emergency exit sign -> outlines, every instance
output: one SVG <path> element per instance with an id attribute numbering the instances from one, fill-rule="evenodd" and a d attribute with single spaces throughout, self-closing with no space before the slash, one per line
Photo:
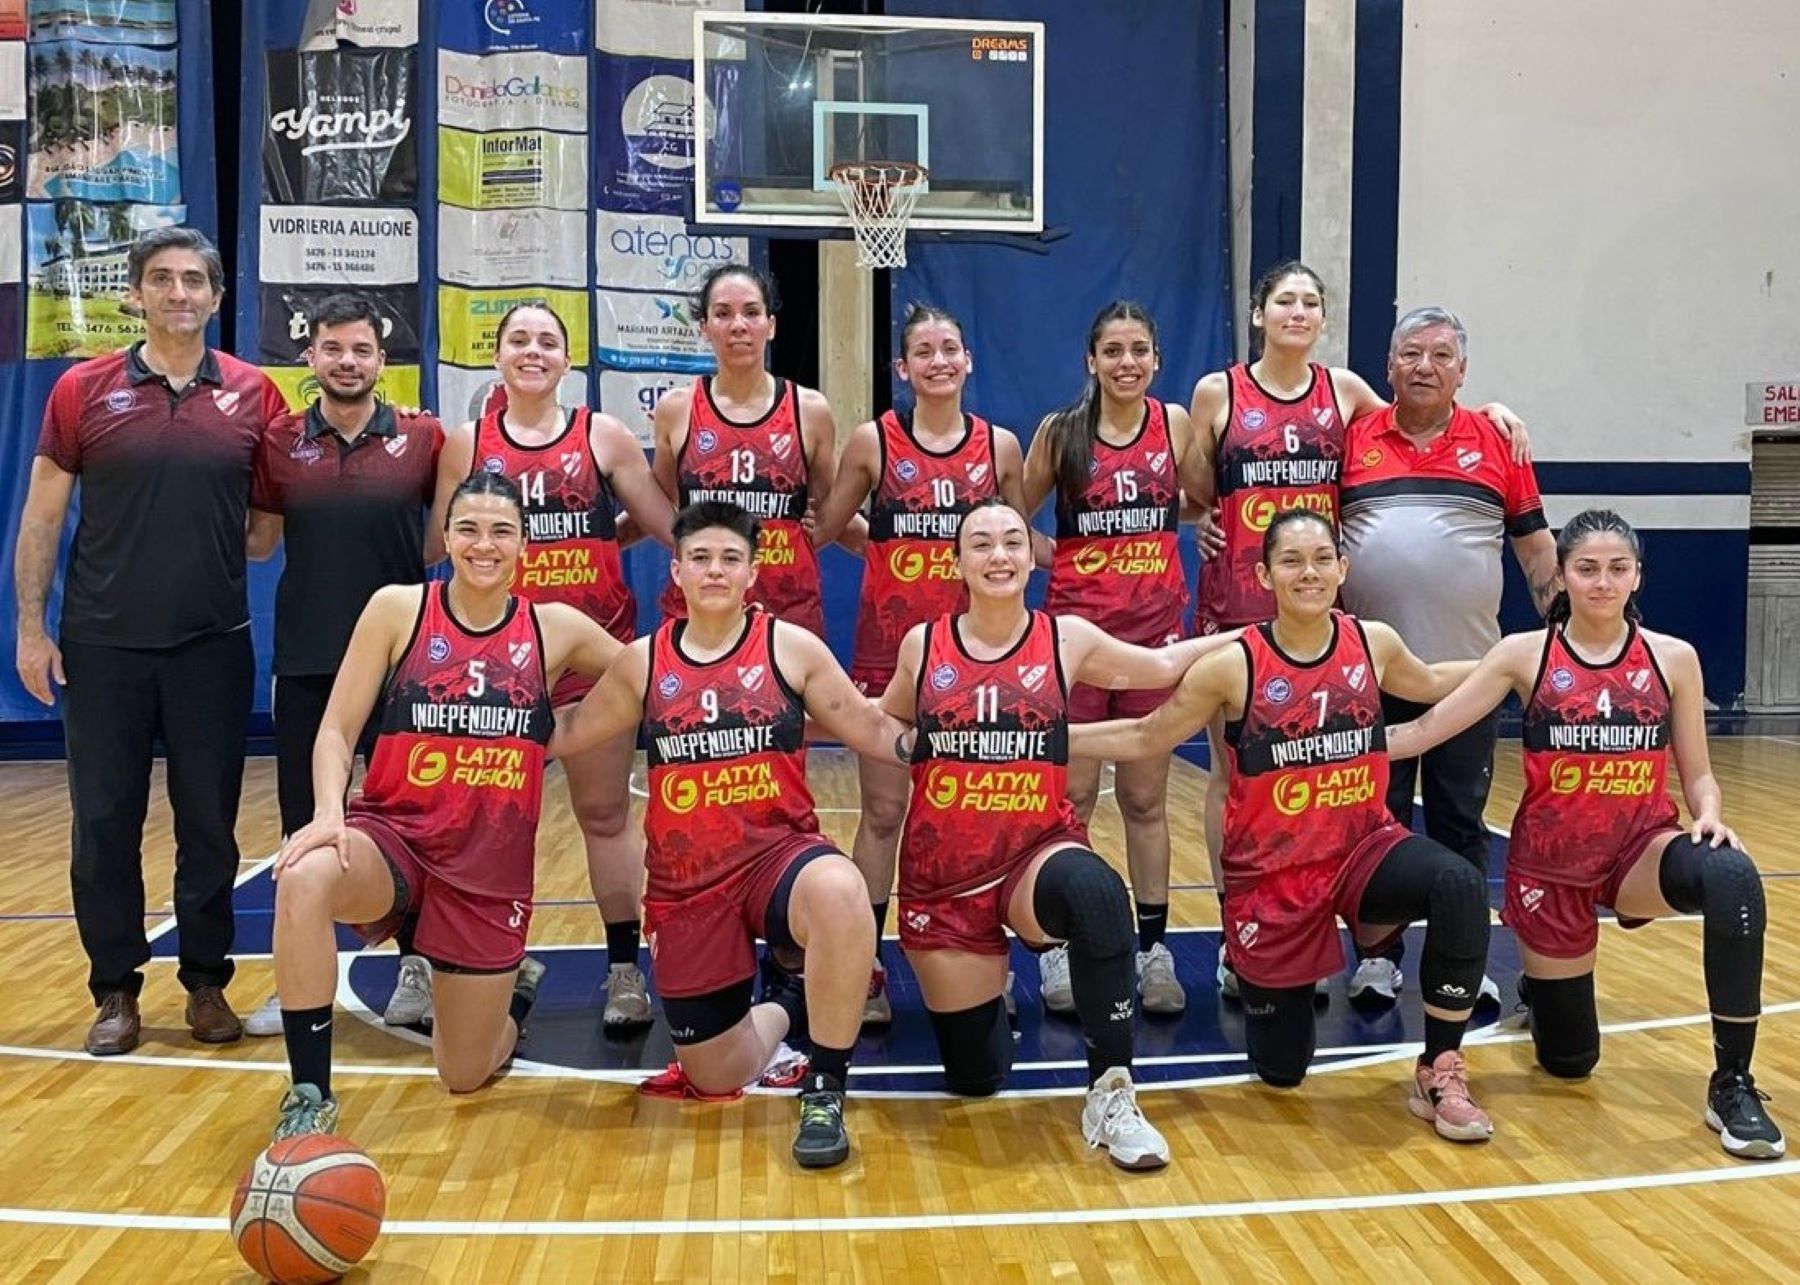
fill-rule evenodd
<path id="1" fill-rule="evenodd" d="M 1746 388 L 1746 424 L 1752 427 L 1792 427 L 1800 429 L 1800 377 L 1790 380 L 1760 383 L 1747 383 Z"/>

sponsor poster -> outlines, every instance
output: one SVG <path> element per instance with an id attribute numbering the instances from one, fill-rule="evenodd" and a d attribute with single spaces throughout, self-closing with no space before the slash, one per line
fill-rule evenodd
<path id="1" fill-rule="evenodd" d="M 714 353 L 700 336 L 691 295 L 597 290 L 595 294 L 597 329 L 597 356 L 604 365 L 623 370 L 656 370 L 686 372 L 711 372 L 715 367 Z"/>
<path id="2" fill-rule="evenodd" d="M 94 204 L 71 199 L 26 206 L 29 289 L 26 356 L 33 358 L 89 357 L 110 353 L 143 336 L 142 322 L 126 313 L 127 255 L 141 230 L 185 222 L 185 206 Z"/>
<path id="3" fill-rule="evenodd" d="M 653 448 L 654 435 L 651 417 L 658 402 L 669 390 L 691 384 L 693 376 L 681 373 L 646 371 L 619 371 L 603 369 L 599 377 L 599 409 L 621 420 L 645 448 Z"/>
<path id="4" fill-rule="evenodd" d="M 264 372 L 284 395 L 291 410 L 301 412 L 320 396 L 318 382 L 309 366 L 262 366 Z M 378 397 L 400 407 L 421 407 L 421 370 L 418 365 L 389 365 L 385 367 L 377 381 L 375 391 Z"/>
<path id="5" fill-rule="evenodd" d="M 418 282 L 418 217 L 412 210 L 319 206 L 267 206 L 261 209 L 260 277 L 263 282 L 331 284 L 345 289 Z"/>
<path id="6" fill-rule="evenodd" d="M 445 424 L 454 425 L 479 418 L 489 394 L 499 382 L 497 373 L 491 365 L 473 368 L 444 364 L 438 367 L 436 410 Z M 588 380 L 585 370 L 571 370 L 559 384 L 558 403 L 567 406 L 588 405 Z"/>
<path id="7" fill-rule="evenodd" d="M 724 263 L 748 261 L 748 238 L 690 234 L 683 219 L 660 215 L 643 215 L 599 210 L 596 221 L 596 283 L 602 287 L 682 293 L 694 292 L 708 272 Z"/>
<path id="8" fill-rule="evenodd" d="M 587 132 L 587 59 L 539 52 L 506 53 L 478 56 L 441 50 L 437 61 L 438 117 L 440 125 L 477 130 L 545 128 L 577 133 Z"/>
<path id="9" fill-rule="evenodd" d="M 534 283 L 579 288 L 587 284 L 587 263 L 583 250 L 587 233 L 586 216 L 583 212 L 531 209 L 481 211 L 440 204 L 438 236 L 439 278 L 464 285 L 514 286 Z"/>
<path id="10" fill-rule="evenodd" d="M 406 47 L 418 44 L 418 0 L 309 0 L 300 45 L 303 50 L 333 51 L 339 41 L 367 47 Z"/>
<path id="11" fill-rule="evenodd" d="M 537 50 L 570 55 L 583 55 L 589 41 L 590 0 L 459 0 L 439 7 L 439 43 L 445 47 L 473 54 L 514 50 Z"/>
<path id="12" fill-rule="evenodd" d="M 515 305 L 528 302 L 548 306 L 559 315 L 569 334 L 572 366 L 583 368 L 590 364 L 589 299 L 585 291 L 530 287 L 514 289 L 471 289 L 441 284 L 438 291 L 439 357 L 447 363 L 469 367 L 490 366 L 494 355 L 496 330 L 501 317 Z"/>
<path id="13" fill-rule="evenodd" d="M 16 204 L 0 205 L 0 285 L 15 285 L 21 280 L 23 221 L 23 208 Z"/>
<path id="14" fill-rule="evenodd" d="M 25 117 L 26 97 L 26 45 L 20 40 L 0 40 L 0 120 L 21 120 Z"/>
<path id="15" fill-rule="evenodd" d="M 474 133 L 441 127 L 439 131 L 439 193 L 441 200 L 470 209 L 492 210 L 539 206 L 564 210 L 587 209 L 587 140 L 585 136 L 533 130 Z"/>
<path id="16" fill-rule="evenodd" d="M 177 140 L 177 61 L 174 49 L 150 49 L 62 40 L 30 43 L 28 59 L 33 127 L 30 140 L 28 194 L 33 197 L 167 204 L 180 200 L 179 155 Z"/>
<path id="17" fill-rule="evenodd" d="M 743 12 L 743 0 L 596 0 L 594 24 L 596 47 L 611 54 L 676 59 L 691 58 L 693 49 L 693 14 L 697 9 L 712 12 Z M 715 34 L 709 37 L 708 57 L 742 58 L 744 51 L 743 41 Z"/>
<path id="18" fill-rule="evenodd" d="M 326 297 L 344 288 L 340 285 L 300 285 L 265 283 L 260 290 L 260 360 L 275 365 L 299 363 L 309 345 L 309 316 L 312 308 Z M 420 294 L 417 284 L 362 289 L 382 316 L 382 344 L 390 363 L 418 363 L 422 352 L 418 326 Z"/>
<path id="19" fill-rule="evenodd" d="M 0 40 L 21 41 L 25 39 L 27 23 L 26 18 L 27 0 L 0 0 Z"/>
<path id="20" fill-rule="evenodd" d="M 286 204 L 362 204 L 412 201 L 417 191 L 415 119 L 415 62 L 413 49 L 346 49 L 333 52 L 269 51 L 264 124 L 264 201 Z"/>
<path id="21" fill-rule="evenodd" d="M 167 46 L 177 43 L 177 0 L 29 0 L 30 38 L 34 41 L 76 39 L 90 42 L 145 46 Z"/>
<path id="22" fill-rule="evenodd" d="M 719 111 L 719 103 L 734 104 L 735 98 L 721 95 L 717 90 L 739 74 L 734 65 L 708 66 L 714 92 L 699 96 L 691 82 L 691 62 L 643 58 L 608 58 L 600 60 L 594 106 L 598 203 L 610 209 L 667 214 L 682 214 L 692 183 L 696 132 L 728 153 L 736 151 L 736 111 Z"/>
<path id="23" fill-rule="evenodd" d="M 11 202 L 21 200 L 24 191 L 25 131 L 24 122 L 0 122 L 0 202 Z"/>
<path id="24" fill-rule="evenodd" d="M 14 284 L 0 284 L 0 362 L 15 362 L 22 358 L 20 326 L 23 300 L 21 286 Z"/>

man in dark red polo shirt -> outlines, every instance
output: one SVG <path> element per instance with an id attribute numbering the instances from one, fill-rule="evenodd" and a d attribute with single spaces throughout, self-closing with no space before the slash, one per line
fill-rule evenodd
<path id="1" fill-rule="evenodd" d="M 313 818 L 312 751 L 333 683 L 357 620 L 375 590 L 389 584 L 419 584 L 425 579 L 423 523 L 431 500 L 444 430 L 432 415 L 398 413 L 374 394 L 385 363 L 379 309 L 367 297 L 346 292 L 325 297 L 310 314 L 308 360 L 320 394 L 303 414 L 287 414 L 266 434 L 257 462 L 256 509 L 251 518 L 250 557 L 265 557 L 285 538 L 285 561 L 276 599 L 273 709 L 282 833 L 292 835 Z M 395 1023 L 417 1022 L 429 1014 L 429 965 L 412 950 L 410 925 L 400 933 L 401 977 L 387 1016 Z M 282 1034 L 279 1000 L 273 998 L 246 1021 L 252 1035 Z"/>
<path id="2" fill-rule="evenodd" d="M 1456 315 L 1442 308 L 1420 308 L 1401 318 L 1392 337 L 1387 375 L 1395 393 L 1393 405 L 1355 421 L 1349 428 L 1340 488 L 1343 546 L 1351 567 L 1341 595 L 1347 611 L 1394 626 L 1414 652 L 1427 662 L 1480 658 L 1498 639 L 1504 545 L 1510 542 L 1540 612 L 1548 606 L 1557 561 L 1531 463 L 1514 461 L 1509 440 L 1487 417 L 1455 403 L 1467 371 L 1467 332 Z M 1415 780 L 1421 776 L 1426 833 L 1486 872 L 1488 841 L 1483 814 L 1490 786 L 1496 727 L 1490 716 L 1419 759 L 1392 763 L 1388 809 L 1402 825 L 1411 825 Z M 1372 1008 L 1391 1007 L 1400 984 L 1398 945 L 1389 957 L 1362 958 L 1349 990 L 1353 1003 Z M 1426 707 L 1383 696 L 1383 714 L 1389 725 L 1416 717 Z"/>
<path id="3" fill-rule="evenodd" d="M 212 242 L 192 228 L 160 228 L 143 233 L 128 256 L 128 301 L 143 312 L 148 338 L 125 351 L 78 364 L 58 379 L 47 406 L 14 557 L 19 606 L 17 664 L 22 683 L 40 702 L 53 703 L 53 682 L 64 684 L 63 713 L 71 795 L 73 900 L 97 1015 L 84 1044 L 91 1055 L 124 1054 L 138 1043 L 141 966 L 148 961 L 141 845 L 155 741 L 163 742 L 177 844 L 174 897 L 187 1021 L 196 1039 L 219 1044 L 239 1038 L 243 1027 L 222 993 L 232 976 L 232 891 L 240 860 L 235 835 L 254 673 L 245 584 L 246 524 L 256 452 L 268 425 L 286 410 L 281 394 L 257 368 L 206 346 L 204 329 L 223 299 L 223 267 Z M 45 609 L 65 517 L 78 479 L 83 490 L 56 642 L 45 631 Z"/>

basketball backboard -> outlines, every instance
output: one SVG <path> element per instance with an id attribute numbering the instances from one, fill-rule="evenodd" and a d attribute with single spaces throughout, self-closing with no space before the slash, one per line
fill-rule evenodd
<path id="1" fill-rule="evenodd" d="M 696 154 L 694 224 L 722 229 L 843 229 L 851 226 L 829 172 L 842 162 L 907 161 L 928 171 L 909 225 L 916 231 L 1034 234 L 1043 232 L 1044 26 L 1040 23 L 951 19 L 743 13 L 695 11 L 695 84 L 708 90 L 711 118 L 694 133 L 705 140 Z"/>

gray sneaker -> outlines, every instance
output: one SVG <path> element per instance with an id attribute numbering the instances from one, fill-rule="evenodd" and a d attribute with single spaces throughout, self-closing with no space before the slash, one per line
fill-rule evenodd
<path id="1" fill-rule="evenodd" d="M 417 955 L 402 956 L 396 987 L 383 1013 L 383 1021 L 390 1026 L 409 1026 L 429 1022 L 432 1014 L 431 966 L 427 960 Z"/>
<path id="2" fill-rule="evenodd" d="M 278 994 L 271 994 L 269 998 L 257 1009 L 244 1019 L 244 1029 L 246 1034 L 255 1037 L 269 1037 L 283 1035 L 283 1029 L 280 1002 Z"/>
<path id="3" fill-rule="evenodd" d="M 1074 1011 L 1074 1003 L 1069 968 L 1067 945 L 1060 945 L 1042 953 L 1039 957 L 1041 981 L 1041 991 L 1045 1008 L 1053 1012 L 1066 1013 Z"/>
<path id="4" fill-rule="evenodd" d="M 333 1098 L 326 1098 L 316 1086 L 309 1084 L 294 1084 L 285 1094 L 280 1105 L 280 1119 L 272 1135 L 272 1142 L 312 1134 L 327 1134 L 335 1132 L 339 1113 L 338 1102 Z"/>
<path id="5" fill-rule="evenodd" d="M 645 977 L 636 964 L 617 964 L 610 967 L 604 986 L 606 997 L 603 1015 L 603 1024 L 610 1028 L 646 1025 L 652 1022 L 652 1008 Z"/>
<path id="6" fill-rule="evenodd" d="M 1185 991 L 1176 977 L 1173 957 L 1166 945 L 1159 941 L 1148 950 L 1135 955 L 1140 1003 L 1144 1013 L 1159 1015 L 1178 1015 L 1185 1011 L 1187 1000 Z"/>

